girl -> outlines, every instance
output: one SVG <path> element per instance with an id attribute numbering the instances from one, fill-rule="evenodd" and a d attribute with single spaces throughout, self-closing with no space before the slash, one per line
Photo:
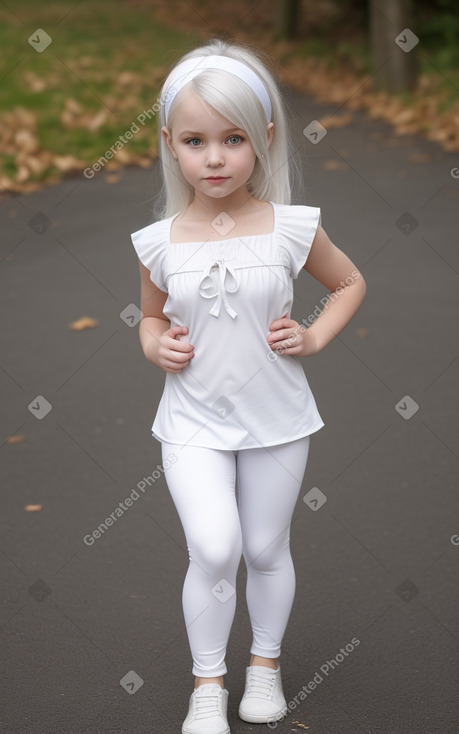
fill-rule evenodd
<path id="1" fill-rule="evenodd" d="M 316 355 L 347 325 L 363 301 L 366 288 L 363 277 L 348 257 L 332 243 L 319 223 L 320 208 L 291 204 L 291 183 L 296 164 L 279 85 L 258 50 L 242 44 L 216 39 L 186 54 L 171 71 L 162 88 L 159 107 L 160 154 L 166 202 L 158 220 L 131 235 L 140 262 L 142 318 L 138 332 L 145 357 L 166 372 L 165 385 L 151 434 L 160 442 L 166 482 L 182 524 L 189 552 L 189 564 L 183 587 L 183 610 L 196 679 L 181 734 L 228 734 L 225 653 L 236 605 L 236 576 L 242 553 L 247 567 L 246 597 L 254 637 L 238 716 L 246 722 L 269 723 L 287 714 L 278 660 L 295 593 L 295 574 L 289 545 L 291 520 L 307 464 L 310 435 L 324 426 L 299 359 Z M 290 318 L 294 283 L 302 267 L 332 292 L 319 318 L 308 329 Z"/>

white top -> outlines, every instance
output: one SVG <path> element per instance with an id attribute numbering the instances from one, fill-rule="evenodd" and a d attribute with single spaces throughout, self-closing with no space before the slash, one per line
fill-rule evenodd
<path id="1" fill-rule="evenodd" d="M 320 219 L 320 208 L 301 205 L 287 205 L 271 202 L 274 212 L 274 230 L 271 234 L 249 235 L 216 241 L 170 243 L 171 224 L 176 215 L 153 223 L 132 234 L 131 238 L 139 259 L 150 271 L 150 277 L 157 287 L 168 294 L 163 311 L 173 326 L 188 326 L 188 333 L 177 338 L 194 345 L 195 358 L 178 374 L 166 372 L 164 389 L 152 427 L 152 435 L 159 441 L 220 449 L 235 450 L 280 444 L 300 438 L 317 431 L 324 426 L 302 366 L 303 358 L 274 352 L 266 341 L 271 323 L 285 315 L 290 318 L 293 299 L 293 278 L 297 278 L 307 259 Z"/>

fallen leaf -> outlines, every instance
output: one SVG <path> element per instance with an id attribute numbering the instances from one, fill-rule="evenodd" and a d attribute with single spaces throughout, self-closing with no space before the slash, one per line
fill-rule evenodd
<path id="1" fill-rule="evenodd" d="M 42 507 L 42 505 L 40 504 L 35 505 L 29 504 L 31 505 L 26 505 L 24 509 L 29 512 L 34 512 L 41 511 Z"/>
<path id="2" fill-rule="evenodd" d="M 38 149 L 39 146 L 37 137 L 33 133 L 31 130 L 25 129 L 20 129 L 15 133 L 14 137 L 14 141 L 16 145 L 19 149 L 28 153 L 35 153 Z"/>
<path id="3" fill-rule="evenodd" d="M 13 185 L 13 181 L 8 177 L 3 175 L 0 175 L 0 190 L 10 190 Z"/>
<path id="4" fill-rule="evenodd" d="M 412 162 L 416 162 L 420 163 L 427 162 L 431 162 L 432 158 L 430 154 L 426 153 L 419 152 L 415 152 L 410 154 L 409 159 Z"/>
<path id="5" fill-rule="evenodd" d="M 20 183 L 24 183 L 26 181 L 30 178 L 30 172 L 28 168 L 24 165 L 20 165 L 17 170 L 16 177 L 16 182 Z"/>
<path id="6" fill-rule="evenodd" d="M 23 78 L 25 83 L 31 91 L 36 92 L 42 92 L 46 87 L 46 82 L 35 74 L 35 73 L 31 71 L 27 71 L 23 74 Z"/>
<path id="7" fill-rule="evenodd" d="M 105 179 L 106 183 L 110 184 L 114 184 L 119 182 L 121 178 L 121 174 L 119 173 L 111 173 L 106 175 Z"/>
<path id="8" fill-rule="evenodd" d="M 12 445 L 16 444 L 21 443 L 25 440 L 25 436 L 17 434 L 12 436 L 8 437 L 6 443 Z"/>
<path id="9" fill-rule="evenodd" d="M 71 113 L 75 115 L 79 115 L 83 112 L 83 108 L 81 104 L 76 100 L 72 98 L 67 98 L 65 105 L 65 108 Z"/>
<path id="10" fill-rule="evenodd" d="M 40 174 L 47 168 L 47 164 L 38 156 L 28 156 L 23 159 L 24 166 L 25 164 L 30 171 L 36 174 Z"/>
<path id="11" fill-rule="evenodd" d="M 151 166 L 153 159 L 144 157 L 140 157 L 138 161 L 138 165 L 142 167 L 147 168 Z M 157 151 L 158 150 L 154 149 L 154 154 L 157 155 Z"/>
<path id="12" fill-rule="evenodd" d="M 353 115 L 349 114 L 338 115 L 331 115 L 325 116 L 319 119 L 319 121 L 324 127 L 328 129 L 335 128 L 340 128 L 350 124 L 353 120 Z"/>
<path id="13" fill-rule="evenodd" d="M 408 122 L 412 122 L 414 119 L 416 114 L 414 108 L 407 108 L 398 113 L 392 120 L 392 123 L 396 125 L 403 124 Z"/>
<path id="14" fill-rule="evenodd" d="M 87 129 L 92 131 L 96 131 L 105 123 L 108 118 L 108 111 L 105 109 L 101 109 L 91 118 L 87 124 Z"/>
<path id="15" fill-rule="evenodd" d="M 117 158 L 119 162 L 126 164 L 130 164 L 132 161 L 132 155 L 134 154 L 130 154 L 125 148 L 121 148 L 117 153 Z"/>
<path id="16" fill-rule="evenodd" d="M 90 317 L 81 317 L 81 318 L 72 322 L 67 327 L 72 330 L 79 331 L 89 328 L 94 328 L 98 326 L 98 320 Z"/>
<path id="17" fill-rule="evenodd" d="M 68 172 L 74 170 L 79 170 L 85 167 L 84 161 L 80 161 L 73 155 L 70 154 L 62 156 L 53 156 L 52 162 L 54 166 L 62 172 Z"/>
<path id="18" fill-rule="evenodd" d="M 344 170 L 348 168 L 348 166 L 344 161 L 336 159 L 330 159 L 326 161 L 325 161 L 322 166 L 325 170 Z"/>

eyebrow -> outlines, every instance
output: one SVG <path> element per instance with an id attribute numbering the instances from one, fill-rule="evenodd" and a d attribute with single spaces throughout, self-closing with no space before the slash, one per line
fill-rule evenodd
<path id="1" fill-rule="evenodd" d="M 234 131 L 239 131 L 243 132 L 244 131 L 240 128 L 236 127 L 232 127 L 222 131 L 224 135 L 225 134 Z M 201 135 L 202 133 L 195 131 L 186 131 L 188 130 L 181 132 L 180 135 Z"/>

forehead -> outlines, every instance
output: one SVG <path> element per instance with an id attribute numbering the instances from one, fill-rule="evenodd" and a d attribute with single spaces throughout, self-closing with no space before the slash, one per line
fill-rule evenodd
<path id="1" fill-rule="evenodd" d="M 174 112 L 173 127 L 175 132 L 179 133 L 181 129 L 189 129 L 199 127 L 210 127 L 213 129 L 222 128 L 237 127 L 219 113 L 216 109 L 200 98 L 192 88 L 188 85 L 180 91 L 180 97 L 177 102 Z"/>

